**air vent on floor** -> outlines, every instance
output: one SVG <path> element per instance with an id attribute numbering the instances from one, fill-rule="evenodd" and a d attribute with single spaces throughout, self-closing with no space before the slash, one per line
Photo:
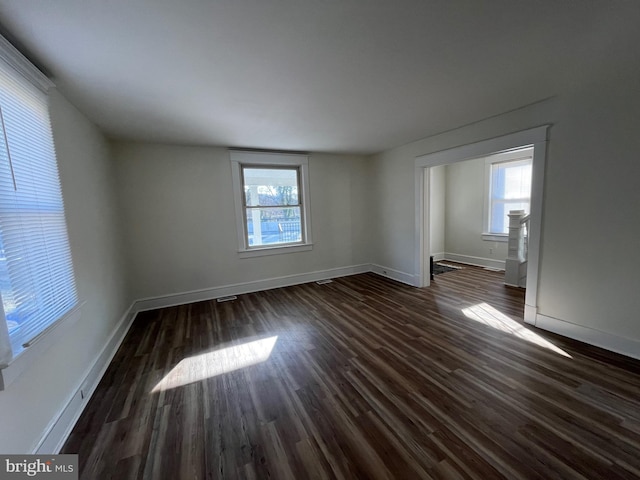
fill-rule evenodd
<path id="1" fill-rule="evenodd" d="M 326 280 L 322 280 L 315 282 L 319 285 L 322 285 L 326 284 L 331 283 L 334 281 L 330 279 L 324 279 Z"/>
<path id="2" fill-rule="evenodd" d="M 236 300 L 237 298 L 237 296 L 233 296 L 233 295 L 231 296 L 227 296 L 218 298 L 215 300 L 219 303 Z"/>

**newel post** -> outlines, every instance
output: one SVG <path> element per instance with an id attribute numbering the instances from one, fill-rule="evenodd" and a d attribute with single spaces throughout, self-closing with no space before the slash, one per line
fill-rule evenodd
<path id="1" fill-rule="evenodd" d="M 524 210 L 511 210 L 508 215 L 509 220 L 508 255 L 505 264 L 505 284 L 513 286 L 519 286 L 520 268 L 520 264 L 526 260 L 525 256 L 524 233 L 524 226 L 521 221 L 526 216 Z"/>

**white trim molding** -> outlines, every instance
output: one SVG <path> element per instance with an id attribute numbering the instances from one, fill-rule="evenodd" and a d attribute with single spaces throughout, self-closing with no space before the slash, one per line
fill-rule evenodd
<path id="1" fill-rule="evenodd" d="M 141 299 L 135 302 L 134 310 L 138 312 L 203 301 L 211 300 L 223 297 L 256 292 L 333 278 L 369 272 L 371 268 L 369 264 L 349 266 L 291 275 L 216 287 Z"/>
<path id="2" fill-rule="evenodd" d="M 57 454 L 64 444 L 106 371 L 129 330 L 137 313 L 133 310 L 134 304 L 132 303 L 122 316 L 109 338 L 94 361 L 87 369 L 81 380 L 61 409 L 54 417 L 45 430 L 40 440 L 33 450 L 33 454 Z"/>
<path id="3" fill-rule="evenodd" d="M 524 309 L 524 322 L 535 326 L 536 322 L 537 311 L 537 307 L 525 304 Z"/>
<path id="4" fill-rule="evenodd" d="M 270 255 L 293 253 L 312 250 L 313 246 L 309 185 L 309 157 L 305 154 L 293 153 L 263 152 L 230 150 L 229 155 L 231 165 L 234 201 L 238 242 L 238 258 L 246 258 Z M 278 244 L 259 246 L 248 246 L 247 222 L 245 216 L 245 211 L 242 172 L 243 165 L 260 165 L 265 167 L 278 167 L 287 166 L 299 169 L 299 197 L 301 201 L 301 218 L 302 242 L 287 244 Z"/>
<path id="5" fill-rule="evenodd" d="M 0 59 L 12 67 L 43 92 L 47 93 L 50 88 L 54 87 L 54 83 L 36 67 L 19 51 L 6 39 L 0 35 Z"/>
<path id="6" fill-rule="evenodd" d="M 547 134 L 550 125 L 541 126 L 469 144 L 415 157 L 415 163 L 416 167 L 421 168 L 444 165 L 486 156 L 498 153 L 516 149 L 526 146 L 547 141 Z"/>
<path id="7" fill-rule="evenodd" d="M 588 327 L 576 324 L 563 320 L 540 314 L 536 314 L 535 327 L 545 330 L 573 339 L 636 359 L 640 359 L 640 341 L 626 337 L 623 337 Z"/>
<path id="8" fill-rule="evenodd" d="M 414 275 L 387 267 L 382 266 L 375 264 L 371 264 L 370 271 L 384 277 L 406 284 L 410 286 L 416 286 L 416 279 Z"/>
<path id="9" fill-rule="evenodd" d="M 309 243 L 306 243 L 301 245 L 282 245 L 275 247 L 273 246 L 261 248 L 256 248 L 249 250 L 239 250 L 238 253 L 239 258 L 250 258 L 254 257 L 284 254 L 296 253 L 305 251 L 309 251 L 313 249 L 313 244 Z"/>
<path id="10" fill-rule="evenodd" d="M 482 233 L 481 236 L 483 241 L 488 241 L 497 242 L 508 243 L 509 238 L 507 234 L 503 234 Z"/>
<path id="11" fill-rule="evenodd" d="M 445 260 L 450 261 L 476 266 L 497 269 L 501 270 L 505 270 L 505 260 L 497 260 L 488 258 L 471 256 L 447 252 L 443 255 Z"/>

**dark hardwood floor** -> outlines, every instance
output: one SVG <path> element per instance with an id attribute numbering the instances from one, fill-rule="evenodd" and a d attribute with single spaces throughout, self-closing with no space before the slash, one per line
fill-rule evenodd
<path id="1" fill-rule="evenodd" d="M 502 274 L 468 266 L 462 270 L 438 275 L 430 289 L 415 289 L 369 273 L 337 279 L 327 285 L 308 284 L 245 295 L 229 303 L 204 302 L 140 313 L 61 453 L 79 453 L 82 479 L 439 479 L 640 479 L 640 362 L 525 326 L 522 321 L 524 291 L 502 286 Z"/>

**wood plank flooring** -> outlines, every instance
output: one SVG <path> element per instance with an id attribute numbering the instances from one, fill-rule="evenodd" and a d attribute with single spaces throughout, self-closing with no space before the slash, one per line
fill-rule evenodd
<path id="1" fill-rule="evenodd" d="M 61 453 L 79 453 L 81 479 L 608 479 L 640 478 L 640 362 L 525 326 L 522 321 L 524 291 L 503 286 L 501 274 L 467 266 L 463 270 L 437 275 L 431 289 L 415 289 L 372 274 L 354 275 L 325 285 L 309 284 L 245 295 L 228 303 L 205 302 L 140 313 Z"/>

